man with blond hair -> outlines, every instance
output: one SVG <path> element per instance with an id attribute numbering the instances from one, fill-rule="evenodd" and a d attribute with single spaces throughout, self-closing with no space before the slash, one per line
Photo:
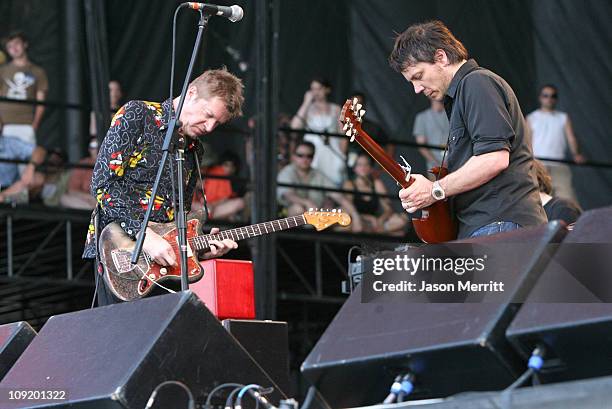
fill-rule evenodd
<path id="1" fill-rule="evenodd" d="M 151 199 L 151 191 L 163 153 L 162 146 L 169 122 L 175 117 L 179 101 L 178 97 L 160 103 L 134 100 L 128 102 L 119 109 L 112 119 L 110 127 L 100 147 L 95 166 L 91 186 L 91 194 L 97 199 L 99 210 L 98 232 L 111 222 L 116 223 L 134 240 L 139 232 L 149 200 L 154 200 L 151 222 L 166 223 L 174 221 L 174 209 L 171 167 L 167 166 L 164 170 L 156 197 Z M 186 140 L 184 167 L 186 179 L 185 186 L 186 210 L 190 209 L 191 200 L 198 177 L 197 162 L 203 153 L 196 139 L 211 132 L 218 126 L 240 115 L 244 98 L 242 93 L 243 87 L 241 80 L 224 69 L 206 71 L 190 83 L 180 117 L 181 126 L 178 131 Z M 151 229 L 147 229 L 143 249 L 158 265 L 177 265 L 177 259 L 169 243 Z M 211 241 L 211 251 L 203 256 L 207 258 L 221 255 L 238 246 L 233 240 Z M 84 258 L 93 258 L 96 254 L 93 223 L 93 217 L 84 252 Z M 117 301 L 103 284 L 103 280 L 97 280 L 103 285 L 98 290 L 98 304 L 102 305 Z"/>

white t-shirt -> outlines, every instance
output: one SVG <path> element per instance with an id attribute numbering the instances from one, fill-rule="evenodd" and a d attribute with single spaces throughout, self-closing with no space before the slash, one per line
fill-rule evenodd
<path id="1" fill-rule="evenodd" d="M 336 186 L 341 186 L 346 177 L 346 158 L 340 147 L 341 143 L 341 139 L 336 137 L 330 137 L 326 138 L 318 135 L 308 133 L 304 135 L 304 140 L 311 142 L 315 145 L 315 155 L 312 163 L 312 167 L 317 169 L 328 178 L 333 181 Z M 309 109 L 306 119 L 306 124 L 309 129 L 316 132 L 325 132 L 336 133 L 340 108 L 337 104 L 330 103 L 330 112 L 327 114 L 314 114 Z"/>
<path id="2" fill-rule="evenodd" d="M 546 112 L 541 110 L 536 110 L 528 115 L 527 119 L 532 130 L 532 140 L 533 152 L 536 157 L 556 159 L 566 159 L 567 141 L 565 131 L 565 126 L 567 122 L 567 114 L 563 112 L 559 111 Z"/>

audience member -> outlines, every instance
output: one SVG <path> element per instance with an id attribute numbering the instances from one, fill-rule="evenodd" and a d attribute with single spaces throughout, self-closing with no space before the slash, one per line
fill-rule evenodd
<path id="1" fill-rule="evenodd" d="M 279 130 L 277 134 L 278 136 L 278 170 L 280 170 L 291 162 L 291 154 L 295 149 L 297 142 L 300 139 L 296 133 Z M 278 128 L 291 128 L 291 116 L 285 113 L 278 113 Z"/>
<path id="2" fill-rule="evenodd" d="M 534 156 L 541 159 L 565 159 L 568 146 L 575 163 L 585 163 L 585 158 L 580 152 L 570 119 L 568 114 L 555 109 L 558 101 L 558 89 L 553 85 L 545 85 L 541 88 L 539 96 L 540 108 L 527 116 L 527 121 L 530 127 L 532 135 L 532 143 Z M 567 198 L 576 201 L 576 196 L 572 184 L 572 178 L 571 169 L 566 164 L 548 161 L 543 161 L 552 178 L 553 190 L 555 196 Z"/>
<path id="3" fill-rule="evenodd" d="M 30 164 L 25 167 L 22 177 L 25 177 L 25 181 L 29 184 L 34 173 L 34 167 L 44 160 L 45 150 L 41 147 L 36 147 L 17 138 L 8 136 L 2 136 L 2 123 L 0 119 L 0 159 L 13 160 L 19 160 L 23 161 L 30 160 Z M 9 187 L 19 179 L 19 163 L 4 162 L 0 161 L 0 191 Z"/>
<path id="4" fill-rule="evenodd" d="M 61 150 L 56 148 L 48 151 L 44 154 L 45 150 L 41 147 L 37 147 L 32 154 L 31 162 L 27 167 L 19 179 L 0 193 L 0 202 L 6 202 L 29 203 L 41 201 L 48 206 L 58 206 L 61 195 L 65 192 L 69 174 L 64 169 L 65 154 Z M 38 158 L 45 158 L 40 162 Z"/>
<path id="5" fill-rule="evenodd" d="M 7 64 L 0 66 L 0 96 L 20 100 L 33 100 L 44 101 L 48 90 L 48 80 L 44 70 L 30 61 L 27 54 L 28 42 L 23 32 L 14 32 L 5 39 L 4 46 L 12 60 Z M 16 137 L 31 145 L 36 145 L 36 132 L 42 119 L 45 109 L 44 105 L 36 105 L 2 102 L 0 106 L 0 111 L 4 122 L 3 135 Z"/>
<path id="6" fill-rule="evenodd" d="M 210 176 L 221 176 L 230 177 L 235 175 L 240 171 L 241 163 L 240 157 L 232 151 L 225 151 L 220 155 L 220 159 L 218 164 L 208 168 L 205 172 L 204 189 L 210 218 L 217 219 L 236 219 L 238 213 L 245 209 L 246 201 L 244 197 L 239 197 L 239 193 L 233 185 L 231 180 L 227 179 L 214 178 Z M 194 195 L 194 200 L 192 206 L 192 210 L 199 210 L 203 205 L 203 198 L 199 189 Z"/>
<path id="7" fill-rule="evenodd" d="M 382 181 L 373 175 L 373 162 L 370 156 L 364 153 L 358 155 L 353 168 L 354 177 L 350 180 L 345 181 L 344 185 L 344 189 L 356 192 L 347 196 L 352 203 L 363 221 L 363 231 L 368 232 L 397 234 L 401 235 L 408 221 L 407 215 L 395 213 L 392 208 L 389 198 L 385 197 L 374 196 L 371 194 L 387 195 L 387 191 Z"/>
<path id="8" fill-rule="evenodd" d="M 449 133 L 449 122 L 442 101 L 435 100 L 430 98 L 430 108 L 420 112 L 416 116 L 413 129 L 413 134 L 418 144 L 437 145 L 441 146 L 446 145 Z M 424 157 L 427 162 L 427 168 L 428 170 L 441 165 L 444 150 L 435 150 L 423 147 L 419 149 L 420 154 Z"/>
<path id="9" fill-rule="evenodd" d="M 317 78 L 312 80 L 309 90 L 305 93 L 303 101 L 298 111 L 291 121 L 292 128 L 322 133 L 340 133 L 339 120 L 340 107 L 327 99 L 331 91 L 331 84 L 326 80 Z M 346 154 L 348 142 L 346 138 L 333 137 L 310 133 L 305 133 L 303 139 L 312 143 L 316 149 L 316 154 L 312 162 L 312 166 L 322 173 L 334 183 L 336 187 L 341 186 L 346 177 Z"/>
<path id="10" fill-rule="evenodd" d="M 109 110 L 111 118 L 117 110 L 123 105 L 123 93 L 121 85 L 118 80 L 111 80 L 108 85 L 109 89 Z M 91 112 L 90 119 L 90 127 L 89 131 L 91 136 L 97 136 L 97 126 L 94 112 Z"/>
<path id="11" fill-rule="evenodd" d="M 541 201 L 549 221 L 556 220 L 562 220 L 569 225 L 574 224 L 582 212 L 582 210 L 578 204 L 573 200 L 564 198 L 551 196 L 553 193 L 553 187 L 551 177 L 546 168 L 539 160 L 534 160 L 534 168 L 536 172 L 540 194 Z"/>
<path id="12" fill-rule="evenodd" d="M 98 152 L 98 143 L 96 138 L 92 138 L 89 143 L 88 147 L 89 155 L 79 161 L 79 165 L 90 166 L 86 168 L 75 168 L 71 170 L 68 182 L 67 191 L 61 197 L 60 201 L 61 205 L 68 208 L 83 209 L 93 209 L 96 205 L 96 199 L 90 195 L 90 188 L 93 172 L 93 167 L 96 161 Z"/>
<path id="13" fill-rule="evenodd" d="M 289 216 L 299 215 L 311 209 L 332 207 L 332 202 L 338 203 L 343 210 L 348 212 L 352 218 L 352 232 L 360 232 L 362 228 L 361 218 L 352 203 L 339 192 L 323 191 L 314 189 L 285 187 L 278 186 L 277 195 L 280 204 L 287 208 L 287 212 Z M 292 157 L 292 163 L 283 168 L 278 175 L 278 183 L 300 185 L 305 185 L 313 187 L 335 188 L 335 184 L 321 172 L 311 166 L 316 149 L 313 143 L 306 141 L 298 143 Z"/>

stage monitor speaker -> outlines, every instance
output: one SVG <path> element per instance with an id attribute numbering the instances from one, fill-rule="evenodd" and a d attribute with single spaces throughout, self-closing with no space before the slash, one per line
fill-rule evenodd
<path id="1" fill-rule="evenodd" d="M 36 331 L 26 322 L 22 322 L 0 325 L 0 380 L 3 378 L 36 335 Z"/>
<path id="2" fill-rule="evenodd" d="M 577 243 L 612 243 L 612 207 L 586 211 L 578 220 L 573 230 L 567 236 L 536 284 L 528 299 L 507 330 L 507 336 L 522 357 L 526 359 L 537 345 L 544 345 L 546 349 L 545 364 L 539 376 L 541 382 L 554 382 L 612 374 L 612 304 L 598 302 L 598 297 L 587 286 L 583 285 L 584 280 L 593 282 L 595 274 L 609 277 L 612 263 L 612 254 L 607 254 L 600 269 L 592 268 L 592 263 L 581 260 L 582 256 L 571 245 Z M 590 264 L 591 268 L 575 269 L 571 275 L 566 268 L 569 263 L 558 259 L 570 256 L 581 265 Z M 576 302 L 549 302 L 556 300 L 567 300 Z"/>
<path id="3" fill-rule="evenodd" d="M 0 384 L 0 390 L 65 391 L 65 400 L 29 401 L 0 401 L 1 408 L 88 408 L 105 409 L 118 408 L 143 409 L 155 387 L 168 380 L 180 381 L 191 390 L 199 404 L 212 389 L 220 383 L 233 382 L 275 387 L 275 391 L 269 398 L 275 403 L 284 396 L 274 383 L 195 295 L 189 292 L 180 292 L 51 317 Z M 173 384 L 159 390 L 154 408 L 176 408 L 187 407 L 186 392 Z"/>
<path id="4" fill-rule="evenodd" d="M 461 394 L 444 399 L 430 400 L 422 402 L 407 402 L 390 405 L 380 405 L 370 406 L 362 409 L 419 409 L 579 409 L 603 409 L 610 408 L 612 400 L 612 376 L 593 379 L 530 387 L 525 387 L 508 391 L 496 392 L 482 392 Z"/>
<path id="5" fill-rule="evenodd" d="M 227 319 L 222 321 L 223 326 L 229 331 L 246 350 L 257 363 L 262 367 L 275 383 L 285 392 L 289 392 L 289 361 L 288 328 L 286 322 L 263 320 L 245 320 Z"/>
<path id="6" fill-rule="evenodd" d="M 302 372 L 317 388 L 331 407 L 346 407 L 383 402 L 396 375 L 411 372 L 416 376 L 414 392 L 410 395 L 412 399 L 446 396 L 467 390 L 497 390 L 513 382 L 522 370 L 522 363 L 504 338 L 504 332 L 517 310 L 516 303 L 477 303 L 453 304 L 435 303 L 405 304 L 361 303 L 361 288 L 359 285 L 348 299 L 308 356 L 302 366 Z M 524 229 L 489 237 L 470 240 L 469 243 L 533 243 L 533 253 L 516 264 L 522 278 L 506 289 L 509 295 L 542 271 L 548 259 L 545 255 L 549 242 L 560 242 L 566 231 L 564 226 L 557 221 L 531 229 Z M 517 255 L 509 252 L 508 257 L 516 259 Z"/>

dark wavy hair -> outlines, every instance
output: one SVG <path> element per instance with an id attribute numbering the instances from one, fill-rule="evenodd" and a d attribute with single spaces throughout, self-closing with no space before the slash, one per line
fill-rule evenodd
<path id="1" fill-rule="evenodd" d="M 396 72 L 402 72 L 407 68 L 421 62 L 434 63 L 435 53 L 438 49 L 444 50 L 451 64 L 457 63 L 468 58 L 468 53 L 465 47 L 450 31 L 441 21 L 436 20 L 413 25 L 400 34 L 396 37 L 394 47 L 389 57 L 389 64 Z"/>

